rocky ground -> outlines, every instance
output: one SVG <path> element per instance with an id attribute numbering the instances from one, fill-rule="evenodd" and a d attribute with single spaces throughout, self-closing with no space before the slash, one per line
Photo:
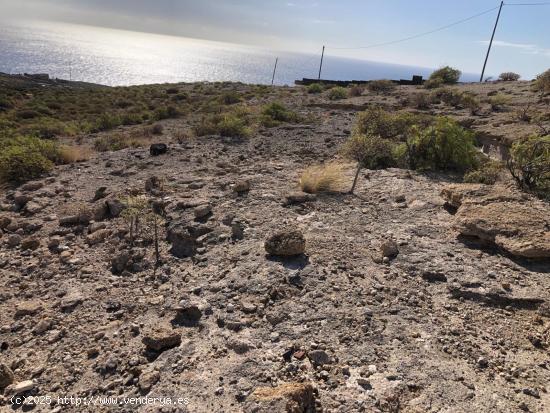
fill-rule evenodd
<path id="1" fill-rule="evenodd" d="M 52 176 L 2 192 L 0 219 L 0 370 L 0 411 L 279 412 L 550 412 L 550 280 L 550 216 L 548 204 L 517 191 L 509 181 L 493 186 L 458 184 L 456 177 L 394 169 L 362 172 L 355 195 L 340 194 L 308 195 L 298 191 L 298 175 L 307 165 L 334 158 L 353 127 L 354 115 L 360 106 L 370 101 L 397 102 L 399 97 L 363 96 L 336 103 L 297 92 L 286 94 L 285 101 L 316 121 L 258 130 L 250 139 L 236 141 L 215 136 L 182 140 L 173 138 L 189 128 L 189 119 L 166 120 L 158 142 L 168 143 L 167 153 L 152 157 L 148 147 L 96 154 L 87 161 L 57 168 Z M 155 247 L 150 226 L 138 233 L 132 249 L 122 203 L 131 194 L 140 194 L 166 215 L 159 227 L 161 265 L 155 268 Z M 156 404 L 108 406 L 94 397 L 185 398 L 179 406 Z M 80 397 L 95 405 L 77 406 L 57 397 Z M 25 405 L 12 405 L 12 396 L 27 396 Z M 500 114 L 487 118 L 480 128 L 499 122 Z M 349 165 L 349 182 L 353 179 L 354 165 Z M 499 83 L 481 87 L 500 89 Z"/>

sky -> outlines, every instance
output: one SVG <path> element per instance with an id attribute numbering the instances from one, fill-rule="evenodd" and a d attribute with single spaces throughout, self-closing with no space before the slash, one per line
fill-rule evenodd
<path id="1" fill-rule="evenodd" d="M 323 45 L 327 46 L 326 55 L 342 56 L 384 62 L 426 67 L 455 66 L 468 73 L 480 73 L 498 9 L 471 20 L 442 31 L 401 43 L 361 49 L 341 49 L 367 46 L 391 41 L 426 32 L 499 6 L 497 0 L 309 0 L 132 0 L 0 0 L 3 19 L 38 19 L 173 35 L 260 46 L 266 48 L 307 53 L 319 53 Z M 550 67 L 550 4 L 545 6 L 504 6 L 486 72 L 497 74 L 504 71 L 514 71 L 529 79 Z M 529 4 L 544 0 L 524 0 Z M 522 0 L 510 0 L 517 4 Z"/>

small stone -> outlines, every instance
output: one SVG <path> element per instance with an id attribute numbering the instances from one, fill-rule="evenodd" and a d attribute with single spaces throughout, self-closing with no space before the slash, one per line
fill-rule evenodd
<path id="1" fill-rule="evenodd" d="M 244 407 L 244 413 L 250 413 L 255 412 L 259 413 L 268 412 L 287 412 L 292 413 L 316 411 L 315 403 L 314 390 L 312 385 L 308 383 L 299 383 L 294 382 L 290 383 L 284 383 L 276 387 L 260 387 L 255 389 L 246 400 Z"/>
<path id="2" fill-rule="evenodd" d="M 144 334 L 142 341 L 148 349 L 159 352 L 175 347 L 179 346 L 181 343 L 181 335 L 176 331 L 167 326 L 154 326 L 146 332 Z"/>
<path id="3" fill-rule="evenodd" d="M 36 384 L 31 380 L 27 380 L 14 384 L 13 384 L 7 387 L 5 391 L 5 395 L 8 396 L 13 395 L 17 395 L 33 390 L 36 386 Z"/>
<path id="4" fill-rule="evenodd" d="M 197 219 L 205 218 L 207 216 L 212 213 L 212 209 L 211 205 L 207 204 L 206 205 L 202 205 L 195 208 L 194 210 L 194 214 Z"/>
<path id="5" fill-rule="evenodd" d="M 15 317 L 18 318 L 30 315 L 34 315 L 40 311 L 41 311 L 43 307 L 41 303 L 37 301 L 28 301 L 22 303 L 18 305 L 15 313 Z"/>
<path id="6" fill-rule="evenodd" d="M 323 350 L 314 350 L 309 352 L 308 353 L 308 357 L 314 365 L 318 365 L 321 366 L 327 364 L 331 364 L 332 362 L 331 357 Z"/>
<path id="7" fill-rule="evenodd" d="M 20 235 L 16 234 L 10 234 L 7 240 L 8 247 L 13 248 L 17 247 L 21 242 L 22 238 Z"/>
<path id="8" fill-rule="evenodd" d="M 21 250 L 35 250 L 40 247 L 40 242 L 37 238 L 31 237 L 32 238 L 27 238 L 22 241 L 21 244 Z"/>
<path id="9" fill-rule="evenodd" d="M 233 191 L 239 194 L 241 194 L 249 191 L 250 189 L 250 182 L 247 180 L 242 180 L 237 182 L 236 182 L 234 186 L 233 187 Z"/>
<path id="10" fill-rule="evenodd" d="M 305 252 L 306 241 L 302 233 L 296 230 L 285 230 L 271 235 L 265 242 L 264 248 L 268 254 L 279 256 L 294 256 L 302 254 Z"/>
<path id="11" fill-rule="evenodd" d="M 487 359 L 483 357 L 479 357 L 477 361 L 477 365 L 481 368 L 487 368 L 489 365 L 489 363 Z"/>
<path id="12" fill-rule="evenodd" d="M 12 371 L 6 364 L 2 363 L 0 363 L 0 391 L 2 390 L 13 383 L 14 379 L 14 375 Z"/>
<path id="13" fill-rule="evenodd" d="M 399 253 L 398 247 L 397 243 L 393 240 L 386 240 L 381 243 L 380 248 L 383 257 L 385 257 L 392 258 L 397 256 Z"/>
<path id="14" fill-rule="evenodd" d="M 105 240 L 110 234 L 110 230 L 105 229 L 101 229 L 90 234 L 86 236 L 86 242 L 90 245 L 94 245 L 99 244 L 105 241 Z"/>
<path id="15" fill-rule="evenodd" d="M 146 372 L 141 374 L 139 378 L 139 385 L 138 383 L 139 388 L 142 393 L 143 394 L 147 394 L 151 389 L 160 379 L 160 373 L 157 371 L 154 371 L 150 372 Z"/>

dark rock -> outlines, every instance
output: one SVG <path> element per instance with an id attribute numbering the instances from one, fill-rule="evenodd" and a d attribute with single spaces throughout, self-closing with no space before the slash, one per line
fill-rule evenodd
<path id="1" fill-rule="evenodd" d="M 279 256 L 294 256 L 302 254 L 305 252 L 306 241 L 302 233 L 296 230 L 286 230 L 284 231 L 278 232 L 270 236 L 265 242 L 264 248 L 268 254 Z"/>
<path id="2" fill-rule="evenodd" d="M 162 143 L 155 143 L 157 144 L 152 144 L 150 147 L 150 155 L 153 156 L 158 156 L 164 154 L 166 154 L 168 150 L 168 146 L 166 144 Z"/>

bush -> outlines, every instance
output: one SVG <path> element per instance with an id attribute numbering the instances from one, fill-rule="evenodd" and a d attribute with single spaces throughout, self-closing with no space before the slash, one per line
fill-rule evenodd
<path id="1" fill-rule="evenodd" d="M 55 143 L 50 141 L 46 141 L 33 137 L 18 137 L 2 141 L 3 150 L 0 154 L 0 181 L 18 183 L 37 178 L 50 171 L 53 167 L 55 163 L 60 163 L 61 159 L 59 146 Z"/>
<path id="2" fill-rule="evenodd" d="M 478 99 L 473 93 L 469 92 L 461 92 L 455 88 L 444 87 L 437 90 L 433 92 L 433 97 L 446 104 L 452 106 L 456 108 L 465 108 L 470 109 L 471 113 L 474 114 L 480 109 L 481 105 Z"/>
<path id="3" fill-rule="evenodd" d="M 345 181 L 344 183 L 343 165 L 336 163 L 327 163 L 329 164 L 312 166 L 306 169 L 301 175 L 299 183 L 303 192 L 310 193 L 333 192 L 342 192 Z"/>
<path id="4" fill-rule="evenodd" d="M 396 165 L 394 154 L 395 144 L 390 141 L 375 135 L 369 134 L 355 134 L 344 144 L 343 151 L 344 156 L 357 162 L 362 167 L 369 169 L 381 169 L 391 167 Z"/>
<path id="5" fill-rule="evenodd" d="M 362 95 L 364 88 L 358 85 L 353 85 L 349 88 L 348 92 L 348 96 L 351 97 L 358 97 Z"/>
<path id="6" fill-rule="evenodd" d="M 550 69 L 549 69 L 544 72 L 538 75 L 535 81 L 534 88 L 535 90 L 540 91 L 544 93 L 550 93 Z"/>
<path id="7" fill-rule="evenodd" d="M 478 183 L 491 185 L 495 183 L 498 179 L 503 170 L 503 163 L 489 159 L 486 159 L 478 168 L 468 172 L 464 176 L 463 180 L 467 183 Z"/>
<path id="8" fill-rule="evenodd" d="M 521 76 L 519 74 L 512 72 L 503 72 L 505 73 L 501 73 L 499 77 L 499 80 L 504 81 L 517 81 L 519 80 Z"/>
<path id="9" fill-rule="evenodd" d="M 130 147 L 134 148 L 146 146 L 146 139 L 133 137 L 127 135 L 121 134 L 114 134 L 112 135 L 108 135 L 97 138 L 94 142 L 94 148 L 99 152 L 118 151 Z"/>
<path id="10" fill-rule="evenodd" d="M 493 111 L 499 111 L 503 110 L 506 105 L 510 103 L 511 99 L 509 96 L 502 94 L 498 94 L 490 97 L 489 102 Z"/>
<path id="11" fill-rule="evenodd" d="M 328 98 L 331 100 L 339 100 L 344 99 L 348 97 L 348 94 L 346 89 L 342 87 L 334 87 L 329 90 L 328 94 Z"/>
<path id="12" fill-rule="evenodd" d="M 432 118 L 431 116 L 416 114 L 405 112 L 392 113 L 385 111 L 379 107 L 371 107 L 358 115 L 355 128 L 355 133 L 361 135 L 365 134 L 379 136 L 383 138 L 395 138 L 405 134 L 409 130 L 411 126 L 417 124 L 426 125 L 430 124 Z"/>
<path id="13" fill-rule="evenodd" d="M 429 170 L 452 170 L 465 171 L 476 166 L 477 162 L 476 156 L 477 152 L 475 146 L 473 133 L 463 128 L 455 121 L 446 117 L 438 117 L 433 125 L 426 128 L 422 128 L 415 126 L 412 130 L 412 134 L 407 141 L 401 148 L 401 154 L 406 156 L 406 160 L 412 169 Z"/>
<path id="14" fill-rule="evenodd" d="M 414 108 L 422 110 L 426 110 L 430 108 L 430 107 L 433 102 L 433 97 L 429 93 L 419 92 L 418 93 L 414 93 L 409 96 L 407 100 L 409 105 Z"/>
<path id="15" fill-rule="evenodd" d="M 449 66 L 445 66 L 433 72 L 430 76 L 429 80 L 439 81 L 443 84 L 454 84 L 458 82 L 462 73 L 460 70 L 453 68 Z"/>
<path id="16" fill-rule="evenodd" d="M 550 135 L 542 137 L 536 136 L 525 138 L 515 142 L 512 146 L 510 152 L 510 157 L 507 163 L 507 167 L 519 186 L 526 190 L 532 191 L 550 200 Z"/>
<path id="17" fill-rule="evenodd" d="M 440 87 L 443 85 L 443 81 L 440 79 L 437 78 L 433 79 L 429 79 L 424 82 L 424 87 L 427 89 L 435 89 Z"/>
<path id="18" fill-rule="evenodd" d="M 319 83 L 312 83 L 314 84 L 310 84 L 307 88 L 307 92 L 310 94 L 318 94 L 323 92 L 323 86 Z"/>
<path id="19" fill-rule="evenodd" d="M 218 135 L 226 137 L 245 138 L 251 135 L 251 131 L 245 118 L 234 113 L 227 113 L 223 114 L 216 114 L 202 119 L 199 125 L 195 126 L 194 131 L 197 136 Z"/>
<path id="20" fill-rule="evenodd" d="M 281 122 L 295 122 L 299 121 L 299 116 L 294 112 L 285 107 L 282 103 L 274 102 L 267 105 L 263 108 L 261 115 L 261 122 L 263 126 L 268 127 L 278 126 Z"/>
<path id="21" fill-rule="evenodd" d="M 395 89 L 396 85 L 393 81 L 385 79 L 380 79 L 382 80 L 378 80 L 370 81 L 367 85 L 368 90 L 375 93 L 387 93 Z"/>
<path id="22" fill-rule="evenodd" d="M 229 91 L 224 93 L 221 97 L 221 102 L 226 105 L 236 104 L 237 103 L 241 102 L 241 98 L 239 94 L 237 92 L 233 91 Z"/>

